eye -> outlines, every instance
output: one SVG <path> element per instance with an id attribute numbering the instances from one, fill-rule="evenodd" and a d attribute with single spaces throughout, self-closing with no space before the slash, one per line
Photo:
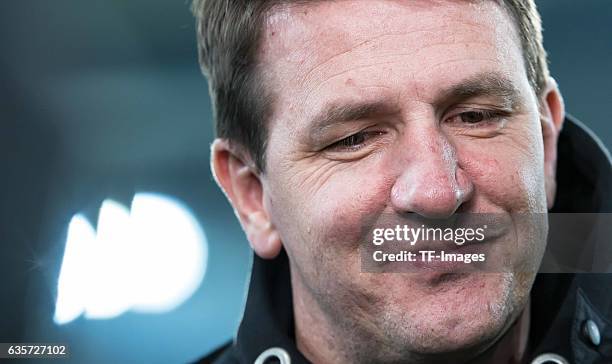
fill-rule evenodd
<path id="1" fill-rule="evenodd" d="M 481 122 L 488 116 L 484 112 L 470 111 L 469 112 L 465 112 L 460 114 L 459 116 L 462 122 L 470 124 L 473 124 Z"/>
<path id="2" fill-rule="evenodd" d="M 384 134 L 384 132 L 380 131 L 360 131 L 336 142 L 328 146 L 327 149 L 334 151 L 355 151 L 360 149 L 365 146 L 371 138 Z"/>
<path id="3" fill-rule="evenodd" d="M 503 118 L 503 113 L 501 112 L 489 110 L 469 110 L 462 112 L 458 113 L 453 116 L 449 117 L 446 121 L 447 123 L 454 124 L 457 126 L 472 127 L 478 127 L 482 125 L 489 125 L 498 123 L 505 118 Z"/>

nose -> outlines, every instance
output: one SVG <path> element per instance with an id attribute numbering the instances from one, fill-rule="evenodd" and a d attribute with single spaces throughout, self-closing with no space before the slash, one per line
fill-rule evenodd
<path id="1" fill-rule="evenodd" d="M 418 139 L 413 138 L 407 147 L 402 149 L 410 156 L 397 159 L 402 160 L 401 173 L 394 183 L 391 192 L 391 202 L 395 210 L 402 212 L 416 213 L 429 218 L 445 218 L 451 216 L 464 203 L 472 198 L 474 188 L 470 177 L 459 165 L 455 148 L 444 134 L 436 130 L 429 130 L 421 133 Z"/>

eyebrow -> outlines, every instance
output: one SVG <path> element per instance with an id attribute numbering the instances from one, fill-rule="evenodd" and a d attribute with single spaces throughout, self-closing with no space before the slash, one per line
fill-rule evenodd
<path id="1" fill-rule="evenodd" d="M 486 72 L 474 75 L 464 80 L 437 94 L 434 99 L 434 104 L 437 109 L 443 109 L 451 104 L 478 97 L 493 97 L 500 100 L 503 108 L 510 110 L 516 110 L 520 108 L 521 102 L 521 93 L 511 80 L 496 72 Z"/>

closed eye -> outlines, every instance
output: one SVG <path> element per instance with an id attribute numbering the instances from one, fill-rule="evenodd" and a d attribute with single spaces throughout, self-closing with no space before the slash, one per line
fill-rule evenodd
<path id="1" fill-rule="evenodd" d="M 374 131 L 368 130 L 363 130 L 337 141 L 325 148 L 331 151 L 346 151 L 350 152 L 359 150 L 364 147 L 375 137 L 384 134 L 385 132 L 378 130 Z"/>

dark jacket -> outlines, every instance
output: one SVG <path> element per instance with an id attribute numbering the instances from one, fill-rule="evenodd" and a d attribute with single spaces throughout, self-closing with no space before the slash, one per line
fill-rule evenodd
<path id="1" fill-rule="evenodd" d="M 536 358 L 548 353 L 560 363 L 595 364 L 612 363 L 612 274 L 598 273 L 559 274 L 539 273 L 534 284 L 531 295 L 531 321 L 527 363 L 537 362 Z M 249 291 L 244 315 L 235 339 L 202 359 L 197 363 L 253 363 L 269 348 L 280 348 L 279 353 L 288 355 L 291 364 L 309 363 L 295 347 L 291 290 L 288 257 L 282 252 L 278 258 L 268 261 L 254 257 Z M 587 128 L 573 118 L 567 117 L 559 140 L 557 178 L 557 195 L 552 213 L 612 213 L 612 189 L 611 162 L 609 154 L 601 143 Z M 581 247 L 588 257 L 602 257 L 589 247 Z M 278 363 L 279 359 L 273 354 L 261 363 Z M 606 236 L 608 240 L 612 243 L 612 237 Z"/>

